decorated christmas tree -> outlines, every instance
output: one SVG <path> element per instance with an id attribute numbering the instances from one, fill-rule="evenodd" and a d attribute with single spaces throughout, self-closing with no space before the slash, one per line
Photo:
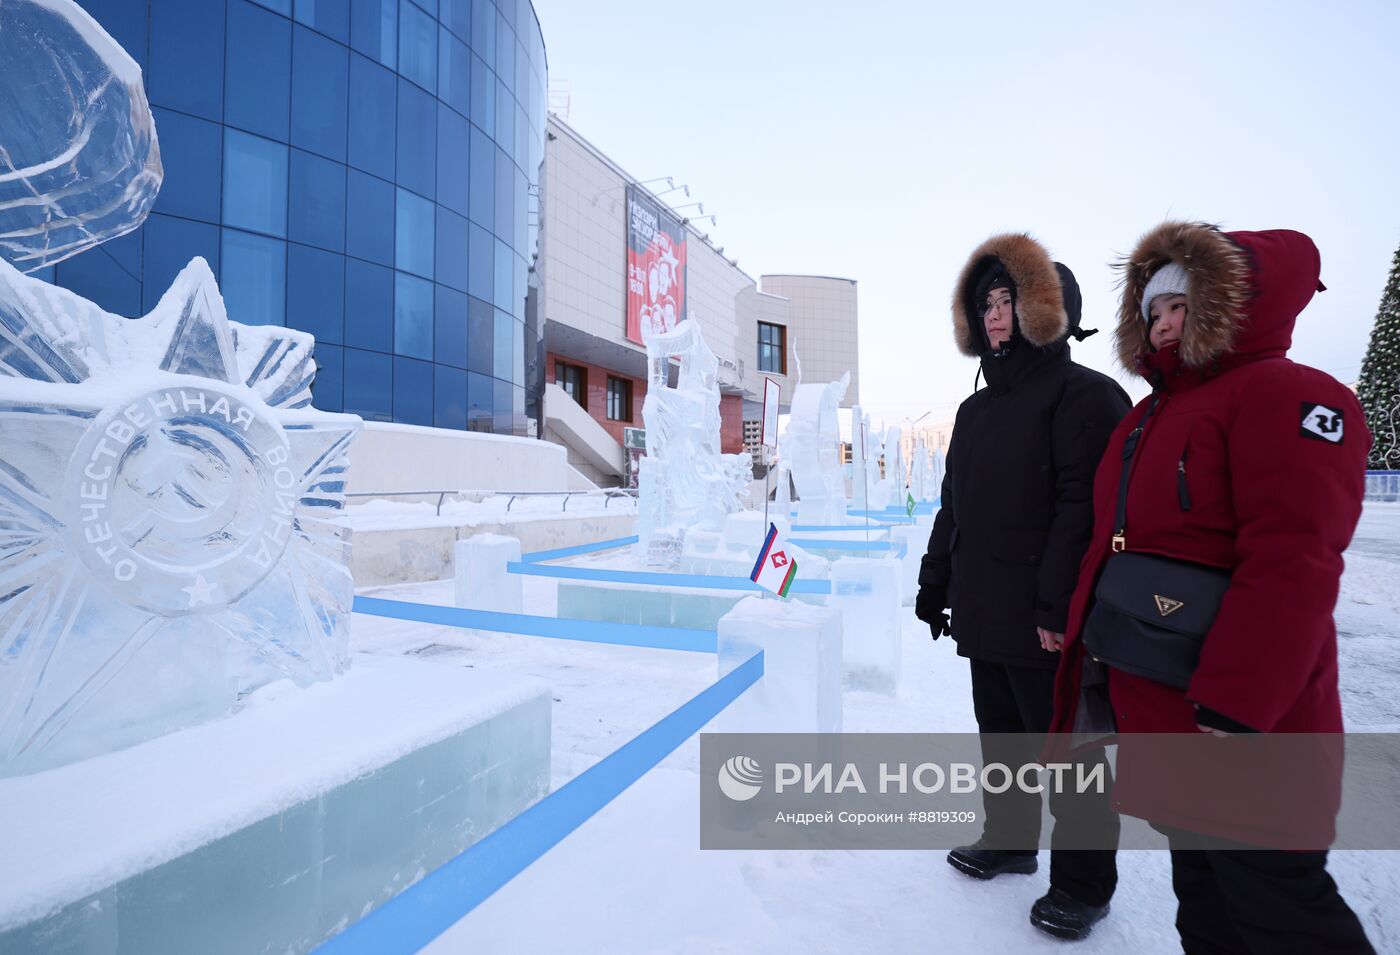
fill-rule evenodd
<path id="1" fill-rule="evenodd" d="M 1400 250 L 1397 250 L 1381 300 L 1375 324 L 1363 363 L 1357 389 L 1374 440 L 1368 467 L 1378 470 L 1400 470 L 1400 348 Z"/>

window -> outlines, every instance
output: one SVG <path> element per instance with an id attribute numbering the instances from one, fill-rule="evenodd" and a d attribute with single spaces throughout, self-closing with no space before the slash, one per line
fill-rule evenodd
<path id="1" fill-rule="evenodd" d="M 352 0 L 350 28 L 352 47 L 391 69 L 395 68 L 395 54 L 397 46 L 396 30 L 397 26 L 398 0 Z"/>
<path id="2" fill-rule="evenodd" d="M 443 208 L 436 209 L 435 279 L 463 292 L 469 291 L 469 267 L 468 238 L 470 230 L 468 220 Z"/>
<path id="3" fill-rule="evenodd" d="M 584 368 L 556 360 L 555 369 L 555 382 L 568 394 L 583 407 L 587 409 L 586 386 L 586 372 Z"/>
<path id="4" fill-rule="evenodd" d="M 494 310 L 488 302 L 471 296 L 468 301 L 468 331 L 467 368 L 479 376 L 490 376 L 494 366 Z"/>
<path id="5" fill-rule="evenodd" d="M 265 9 L 235 0 L 229 4 L 224 122 L 283 142 L 287 141 L 289 128 L 291 71 L 291 25 L 289 21 Z"/>
<path id="6" fill-rule="evenodd" d="M 496 309 L 494 315 L 493 348 L 493 377 L 506 380 L 512 379 L 511 370 L 513 354 L 513 328 L 514 320 L 510 314 L 500 309 Z"/>
<path id="7" fill-rule="evenodd" d="M 290 242 L 288 249 L 287 326 L 312 333 L 317 342 L 342 343 L 344 336 L 344 300 L 345 260 L 342 256 Z"/>
<path id="8" fill-rule="evenodd" d="M 469 319 L 468 296 L 442 285 L 436 285 L 435 291 L 434 336 L 434 361 L 465 369 L 468 365 L 468 337 Z M 464 377 L 462 381 L 462 394 L 464 399 L 466 386 Z"/>
<path id="9" fill-rule="evenodd" d="M 165 173 L 163 181 L 153 211 L 214 223 L 219 222 L 221 187 L 221 129 L 219 125 L 176 112 L 155 107 L 152 111 L 158 128 L 161 158 Z"/>
<path id="10" fill-rule="evenodd" d="M 437 26 L 432 17 L 410 4 L 401 6 L 399 41 L 399 70 L 402 75 L 431 93 L 436 93 L 438 68 L 437 59 L 438 47 Z"/>
<path id="11" fill-rule="evenodd" d="M 345 344 L 380 352 L 390 352 L 392 347 L 394 274 L 391 270 L 347 257 L 345 261 Z"/>
<path id="12" fill-rule="evenodd" d="M 354 107 L 348 112 L 349 164 L 385 179 L 393 179 L 395 172 L 397 82 L 393 74 L 362 56 L 352 54 L 350 59 L 349 98 Z"/>
<path id="13" fill-rule="evenodd" d="M 298 149 L 291 149 L 288 237 L 293 240 L 337 252 L 344 252 L 346 167 Z"/>
<path id="14" fill-rule="evenodd" d="M 467 371 L 436 365 L 434 369 L 434 427 L 465 430 L 467 426 L 466 404 L 467 400 Z"/>
<path id="15" fill-rule="evenodd" d="M 469 159 L 469 215 L 471 220 L 486 230 L 494 229 L 495 185 L 495 148 L 489 137 L 473 126 Z"/>
<path id="16" fill-rule="evenodd" d="M 285 325 L 286 245 L 284 241 L 230 229 L 223 229 L 222 266 L 219 284 L 230 320 L 251 325 Z"/>
<path id="17" fill-rule="evenodd" d="M 443 28 L 439 37 L 439 77 L 438 90 L 440 98 L 462 115 L 467 117 L 470 113 L 470 88 L 471 54 L 466 44 Z"/>
<path id="18" fill-rule="evenodd" d="M 150 46 L 151 54 L 147 76 L 151 103 L 214 120 L 221 120 L 224 94 L 224 56 L 226 12 L 223 4 L 190 3 L 186 0 L 153 0 L 151 7 Z M 123 43 L 126 49 L 140 51 L 144 46 Z"/>
<path id="19" fill-rule="evenodd" d="M 347 176 L 346 220 L 346 251 L 349 255 L 387 265 L 392 264 L 395 251 L 395 191 L 391 184 L 352 169 Z"/>
<path id="20" fill-rule="evenodd" d="M 330 36 L 344 44 L 349 44 L 349 0 L 294 0 L 295 20 Z"/>
<path id="21" fill-rule="evenodd" d="M 513 245 L 515 241 L 513 226 L 514 220 L 514 207 L 515 167 L 504 150 L 498 147 L 493 150 L 495 157 L 494 208 L 494 233 L 508 245 Z M 512 294 L 507 288 L 506 296 L 508 301 Z"/>
<path id="22" fill-rule="evenodd" d="M 342 162 L 346 159 L 348 80 L 348 52 L 345 47 L 298 25 L 295 30 L 293 48 L 291 138 L 293 144 Z"/>
<path id="23" fill-rule="evenodd" d="M 400 80 L 398 92 L 397 183 L 429 198 L 435 196 L 437 101 L 431 96 L 404 80 Z"/>
<path id="24" fill-rule="evenodd" d="M 408 271 L 425 278 L 432 278 L 434 273 L 435 246 L 435 207 L 432 202 L 404 189 L 397 189 L 397 213 L 395 251 L 395 264 L 398 269 Z"/>
<path id="25" fill-rule="evenodd" d="M 467 120 L 458 115 L 445 105 L 440 104 L 438 108 L 437 155 L 437 202 L 464 216 L 469 213 L 469 162 L 471 131 Z"/>
<path id="26" fill-rule="evenodd" d="M 488 432 L 492 430 L 492 419 L 493 397 L 492 379 L 488 376 L 468 371 L 468 430 Z"/>
<path id="27" fill-rule="evenodd" d="M 228 128 L 224 137 L 224 224 L 285 238 L 287 218 L 288 149 L 285 145 Z"/>
<path id="28" fill-rule="evenodd" d="M 390 356 L 346 348 L 343 353 L 343 404 L 345 412 L 359 415 L 367 420 L 392 421 L 392 360 Z"/>
<path id="29" fill-rule="evenodd" d="M 620 421 L 632 421 L 632 381 L 608 376 L 607 383 L 607 416 L 609 420 Z"/>
<path id="30" fill-rule="evenodd" d="M 758 366 L 760 371 L 786 374 L 785 347 L 785 327 L 780 325 L 758 322 Z"/>
<path id="31" fill-rule="evenodd" d="M 394 353 L 429 360 L 433 358 L 433 327 L 434 287 L 432 283 L 398 271 L 395 275 L 394 327 Z"/>
<path id="32" fill-rule="evenodd" d="M 395 420 L 404 423 L 425 426 L 433 426 L 435 382 L 432 363 L 395 356 L 393 363 L 393 412 Z"/>

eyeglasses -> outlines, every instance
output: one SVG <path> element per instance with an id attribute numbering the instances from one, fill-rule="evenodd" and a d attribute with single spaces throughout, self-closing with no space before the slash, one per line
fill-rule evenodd
<path id="1" fill-rule="evenodd" d="M 1011 306 L 1012 300 L 1010 296 L 1004 294 L 985 303 L 983 307 L 983 316 L 989 313 L 993 310 Z"/>

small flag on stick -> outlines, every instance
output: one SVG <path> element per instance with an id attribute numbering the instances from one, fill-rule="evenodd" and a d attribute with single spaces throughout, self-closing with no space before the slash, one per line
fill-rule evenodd
<path id="1" fill-rule="evenodd" d="M 907 516 L 912 517 L 916 508 L 916 502 L 911 493 L 907 495 L 906 508 Z"/>
<path id="2" fill-rule="evenodd" d="M 795 577 L 797 563 L 789 551 L 789 546 L 774 524 L 770 522 L 770 528 L 749 579 L 764 589 L 785 598 Z"/>

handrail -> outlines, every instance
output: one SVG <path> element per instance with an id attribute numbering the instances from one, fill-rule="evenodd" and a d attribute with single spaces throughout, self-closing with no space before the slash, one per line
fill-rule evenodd
<path id="1" fill-rule="evenodd" d="M 596 488 L 554 491 L 510 491 L 463 489 L 405 491 L 375 491 L 345 492 L 344 498 L 366 498 L 414 496 L 430 497 L 436 495 L 435 516 L 441 516 L 441 509 L 446 497 L 452 495 L 463 497 L 479 495 L 484 498 L 505 495 L 509 497 L 506 512 L 510 511 L 516 497 L 556 496 L 565 498 L 560 512 L 567 512 L 568 497 L 582 495 L 603 495 L 606 509 L 612 500 L 619 497 L 634 498 L 638 495 L 636 489 L 622 488 Z"/>

